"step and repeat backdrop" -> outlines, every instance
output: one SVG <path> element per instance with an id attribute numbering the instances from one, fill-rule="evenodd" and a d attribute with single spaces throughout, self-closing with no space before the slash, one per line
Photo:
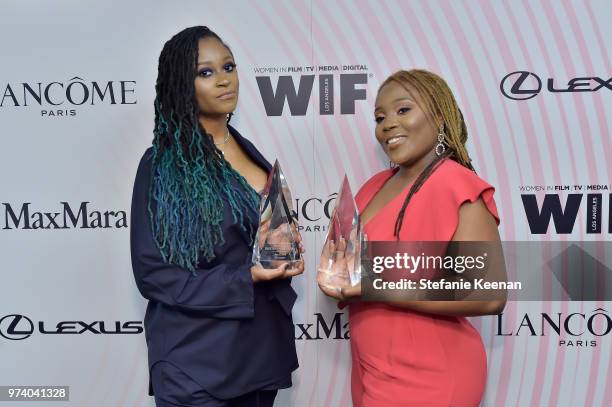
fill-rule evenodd
<path id="1" fill-rule="evenodd" d="M 0 1 L 0 385 L 69 385 L 70 400 L 56 405 L 79 406 L 154 406 L 149 396 L 143 319 L 146 302 L 139 294 L 132 276 L 129 247 L 131 191 L 138 161 L 152 140 L 154 87 L 159 54 L 165 41 L 185 27 L 207 24 L 223 38 L 235 55 L 241 83 L 239 105 L 231 123 L 272 161 L 277 157 L 288 179 L 307 252 L 307 271 L 292 283 L 299 296 L 293 312 L 300 368 L 294 373 L 294 387 L 280 393 L 275 406 L 351 406 L 348 314 L 320 292 L 315 281 L 318 258 L 338 187 L 345 171 L 355 193 L 364 180 L 389 165 L 374 137 L 373 105 L 379 83 L 398 69 L 424 68 L 442 75 L 455 93 L 469 127 L 469 151 L 479 175 L 495 186 L 503 241 L 610 241 L 612 237 L 610 174 L 612 145 L 612 69 L 610 48 L 612 9 L 609 1 L 245 1 Z M 482 336 L 488 359 L 488 382 L 482 406 L 612 406 L 612 305 L 608 302 L 555 302 L 509 302 L 502 315 L 470 319 Z"/>

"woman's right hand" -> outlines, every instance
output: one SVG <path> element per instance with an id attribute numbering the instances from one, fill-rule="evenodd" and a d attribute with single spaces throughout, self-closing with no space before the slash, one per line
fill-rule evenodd
<path id="1" fill-rule="evenodd" d="M 254 282 L 267 281 L 292 277 L 304 273 L 304 264 L 303 260 L 296 263 L 295 268 L 288 269 L 289 263 L 282 263 L 279 267 L 272 269 L 264 269 L 261 265 L 257 264 L 251 267 L 251 275 Z"/>

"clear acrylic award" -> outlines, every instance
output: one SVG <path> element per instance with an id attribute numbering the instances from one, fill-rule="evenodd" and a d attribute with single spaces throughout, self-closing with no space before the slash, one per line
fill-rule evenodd
<path id="1" fill-rule="evenodd" d="M 293 216 L 291 194 L 284 175 L 277 160 L 276 160 L 263 191 L 260 206 L 260 221 L 256 236 L 252 260 L 254 264 L 259 264 L 264 268 L 276 268 L 285 263 L 289 263 L 288 268 L 294 268 L 296 264 L 302 260 L 301 253 L 299 249 L 299 234 L 296 222 Z"/>
<path id="2" fill-rule="evenodd" d="M 326 239 L 323 247 L 317 277 L 318 284 L 334 290 L 344 287 L 357 285 L 361 279 L 361 251 L 364 244 L 364 238 L 360 226 L 359 215 L 346 174 L 343 179 L 329 223 Z"/>

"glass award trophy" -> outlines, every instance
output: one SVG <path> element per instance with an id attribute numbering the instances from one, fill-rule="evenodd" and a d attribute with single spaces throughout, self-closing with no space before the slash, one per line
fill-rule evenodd
<path id="1" fill-rule="evenodd" d="M 360 225 L 358 212 L 346 174 L 340 188 L 330 220 L 326 239 L 322 251 L 317 278 L 318 284 L 334 290 L 344 287 L 357 285 L 361 279 L 361 252 L 364 241 Z"/>
<path id="2" fill-rule="evenodd" d="M 276 268 L 285 263 L 289 263 L 287 269 L 294 268 L 296 264 L 302 260 L 301 254 L 298 243 L 299 232 L 292 214 L 292 200 L 290 191 L 284 175 L 277 160 L 276 160 L 263 191 L 260 206 L 260 221 L 255 240 L 252 262 L 260 265 L 264 268 Z"/>

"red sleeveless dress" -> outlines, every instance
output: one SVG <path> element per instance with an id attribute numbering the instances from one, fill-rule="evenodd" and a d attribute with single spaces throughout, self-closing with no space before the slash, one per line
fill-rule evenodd
<path id="1" fill-rule="evenodd" d="M 363 302 L 351 304 L 349 313 L 352 361 L 352 395 L 354 407 L 439 407 L 472 407 L 480 404 L 486 381 L 486 355 L 480 335 L 465 317 L 445 317 L 411 311 L 380 303 Z M 459 207 L 464 202 L 475 202 L 480 196 L 499 225 L 499 219 L 493 196 L 494 188 L 468 169 L 451 160 L 445 160 L 413 196 L 406 210 L 399 240 L 406 241 L 450 241 L 458 225 Z M 410 187 L 408 186 L 363 226 L 369 241 L 392 241 L 395 221 Z M 360 213 L 393 174 L 396 170 L 386 170 L 375 175 L 363 185 L 355 198 Z"/>

